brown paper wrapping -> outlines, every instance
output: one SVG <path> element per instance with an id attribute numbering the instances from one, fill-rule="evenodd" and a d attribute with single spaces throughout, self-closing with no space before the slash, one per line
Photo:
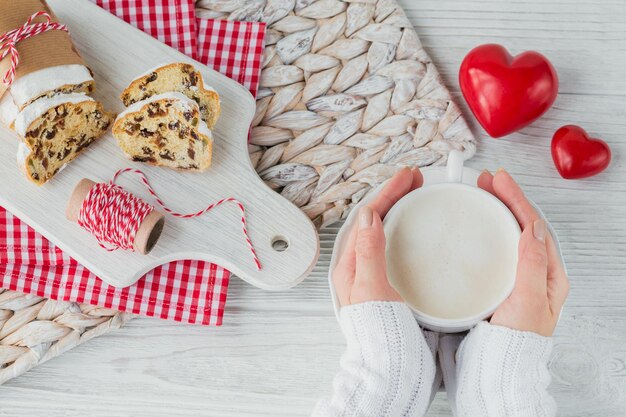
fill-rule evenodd
<path id="1" fill-rule="evenodd" d="M 60 30 L 52 30 L 24 40 L 17 44 L 17 49 L 19 53 L 19 61 L 15 79 L 35 71 L 53 66 L 77 64 L 86 65 L 72 43 L 68 33 Z M 54 22 L 58 22 L 57 18 L 48 6 L 44 0 L 0 0 L 0 35 L 17 28 L 23 25 L 31 15 L 40 11 L 48 12 Z M 0 62 L 0 99 L 9 88 L 1 82 L 11 65 L 10 54 Z M 39 17 L 35 22 L 43 21 L 44 17 Z"/>

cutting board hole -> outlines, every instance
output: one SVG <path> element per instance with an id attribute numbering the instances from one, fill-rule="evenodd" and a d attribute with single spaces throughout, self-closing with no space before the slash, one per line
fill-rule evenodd
<path id="1" fill-rule="evenodd" d="M 272 240 L 271 244 L 273 249 L 278 252 L 282 252 L 288 249 L 289 247 L 289 243 L 288 239 L 282 236 L 275 236 Z"/>

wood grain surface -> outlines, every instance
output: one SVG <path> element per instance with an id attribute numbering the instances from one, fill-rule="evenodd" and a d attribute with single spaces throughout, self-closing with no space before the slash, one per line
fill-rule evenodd
<path id="1" fill-rule="evenodd" d="M 616 0 L 599 2 L 576 0 L 400 0 L 460 105 L 456 75 L 461 59 L 472 46 L 487 42 L 500 42 L 516 53 L 531 48 L 546 54 L 556 66 L 561 80 L 560 94 L 553 109 L 536 124 L 504 140 L 488 139 L 464 106 L 464 113 L 480 139 L 478 155 L 467 164 L 477 169 L 505 167 L 519 180 L 528 194 L 543 208 L 560 236 L 571 280 L 571 293 L 558 328 L 550 368 L 554 379 L 550 389 L 559 404 L 559 416 L 618 417 L 626 414 L 626 142 L 626 1 Z M 0 387 L 0 416 L 238 416 L 308 416 L 317 398 L 329 393 L 344 343 L 333 315 L 326 278 L 329 258 L 337 226 L 321 232 L 321 258 L 311 277 L 292 290 L 274 293 L 264 292 L 233 278 L 223 328 L 190 327 L 151 319 L 136 319 L 123 329 L 92 341 Z M 594 136 L 603 137 L 613 148 L 614 160 L 608 172 L 584 181 L 562 181 L 553 167 L 549 152 L 549 137 L 561 124 L 578 122 Z M 428 416 L 451 416 L 444 395 L 438 395 Z"/>

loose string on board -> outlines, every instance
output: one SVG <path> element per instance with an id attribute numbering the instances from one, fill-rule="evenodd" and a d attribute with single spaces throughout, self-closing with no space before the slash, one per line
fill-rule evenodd
<path id="1" fill-rule="evenodd" d="M 250 251 L 257 270 L 261 270 L 261 264 L 248 233 L 244 204 L 232 197 L 222 199 L 195 213 L 179 213 L 169 208 L 156 193 L 143 172 L 137 169 L 127 168 L 117 171 L 111 180 L 107 183 L 97 183 L 90 190 L 82 203 L 78 217 L 78 224 L 94 236 L 102 247 L 110 252 L 118 249 L 133 250 L 135 238 L 141 223 L 155 208 L 115 183 L 119 176 L 127 172 L 136 174 L 149 192 L 164 211 L 173 216 L 186 219 L 198 217 L 227 202 L 232 202 L 238 207 L 241 213 L 240 219 L 245 240 Z"/>
<path id="2" fill-rule="evenodd" d="M 17 67 L 19 63 L 19 53 L 17 49 L 17 43 L 23 40 L 51 30 L 60 30 L 70 33 L 65 25 L 56 22 L 52 22 L 51 17 L 48 13 L 41 11 L 34 14 L 20 27 L 7 32 L 0 37 L 0 62 L 9 54 L 11 54 L 11 65 L 3 78 L 3 82 L 6 86 L 10 86 L 14 80 Z M 41 16 L 45 17 L 46 21 L 38 23 L 31 23 L 37 18 Z"/>

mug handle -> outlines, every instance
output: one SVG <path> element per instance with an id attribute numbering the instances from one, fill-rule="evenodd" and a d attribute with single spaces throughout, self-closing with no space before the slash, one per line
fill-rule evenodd
<path id="1" fill-rule="evenodd" d="M 457 150 L 453 150 L 449 152 L 447 164 L 446 166 L 447 170 L 447 181 L 455 183 L 462 183 L 463 178 L 464 162 L 465 158 L 462 152 Z"/>

